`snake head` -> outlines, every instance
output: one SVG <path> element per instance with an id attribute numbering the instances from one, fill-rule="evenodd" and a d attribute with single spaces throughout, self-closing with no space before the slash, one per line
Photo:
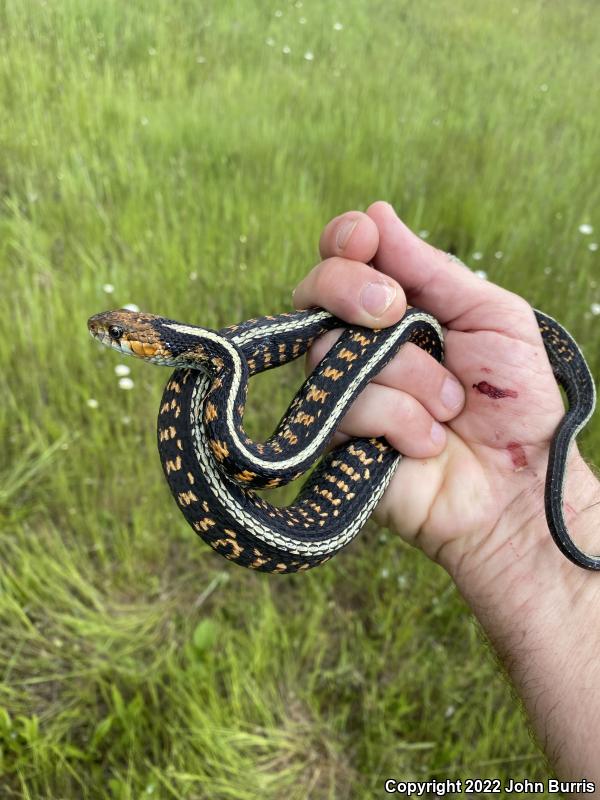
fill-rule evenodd
<path id="1" fill-rule="evenodd" d="M 176 367 L 190 367 L 211 372 L 210 353 L 202 342 L 202 334 L 206 329 L 180 325 L 174 321 L 143 312 L 121 309 L 97 314 L 88 319 L 88 329 L 92 337 L 103 344 L 124 354 L 134 356 L 154 364 Z"/>

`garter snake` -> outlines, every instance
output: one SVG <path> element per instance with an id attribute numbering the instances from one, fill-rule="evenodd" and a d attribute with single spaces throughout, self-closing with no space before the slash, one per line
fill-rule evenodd
<path id="1" fill-rule="evenodd" d="M 281 486 L 301 476 L 323 454 L 340 419 L 367 383 L 386 365 L 405 342 L 412 342 L 442 362 L 444 351 L 441 324 L 428 313 L 412 307 L 396 325 L 378 330 L 350 326 L 321 308 L 254 319 L 216 331 L 145 313 L 121 310 L 96 314 L 87 322 L 91 334 L 103 344 L 153 363 L 176 367 L 164 390 L 158 417 L 158 447 L 162 466 L 173 496 L 189 524 L 215 550 L 238 564 L 265 572 L 296 572 L 324 563 L 355 537 L 381 498 L 402 457 L 384 438 L 355 438 L 324 455 L 291 506 L 280 508 L 265 501 L 255 490 Z M 565 390 L 569 406 L 552 439 L 546 478 L 545 512 L 552 537 L 565 556 L 583 568 L 600 570 L 600 558 L 583 553 L 570 538 L 563 515 L 563 487 L 569 446 L 594 412 L 596 387 L 582 353 L 573 338 L 550 316 L 534 311 L 554 375 Z M 243 418 L 249 377 L 302 356 L 318 336 L 335 327 L 345 328 L 341 337 L 303 384 L 271 437 L 263 443 L 254 442 L 244 433 Z"/>

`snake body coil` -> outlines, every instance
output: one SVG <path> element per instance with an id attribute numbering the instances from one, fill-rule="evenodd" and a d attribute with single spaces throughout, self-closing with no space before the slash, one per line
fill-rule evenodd
<path id="1" fill-rule="evenodd" d="M 437 319 L 414 307 L 394 326 L 379 330 L 351 327 L 320 308 L 256 319 L 216 331 L 188 325 L 160 317 L 124 310 L 96 315 L 89 320 L 90 333 L 105 344 L 155 363 L 178 366 L 166 385 L 158 417 L 158 446 L 163 468 L 173 495 L 187 521 L 204 540 L 225 557 L 241 565 L 266 572 L 296 572 L 324 563 L 356 536 L 376 506 L 402 458 L 383 438 L 354 439 L 328 453 L 313 472 L 290 507 L 279 508 L 263 500 L 255 489 L 279 487 L 301 476 L 323 454 L 340 420 L 358 394 L 406 342 L 412 342 L 443 361 L 443 335 Z M 569 447 L 594 410 L 595 387 L 583 355 L 570 335 L 550 317 L 535 311 L 541 334 L 557 380 L 565 388 L 570 406 L 553 438 L 546 482 L 546 515 L 552 535 L 563 554 L 582 567 L 600 570 L 600 560 L 579 550 L 567 532 L 562 511 L 562 490 Z M 254 374 L 276 367 L 302 355 L 319 335 L 337 326 L 347 329 L 302 386 L 272 436 L 264 443 L 252 442 L 242 427 L 248 380 Z"/>

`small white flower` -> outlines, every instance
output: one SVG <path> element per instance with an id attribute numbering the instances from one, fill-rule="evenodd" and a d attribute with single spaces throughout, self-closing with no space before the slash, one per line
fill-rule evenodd
<path id="1" fill-rule="evenodd" d="M 131 417 L 127 415 L 125 415 L 121 417 L 121 420 L 122 424 L 127 425 L 129 425 L 131 422 Z"/>
<path id="2" fill-rule="evenodd" d="M 600 303 L 592 303 L 590 309 L 593 315 L 597 316 L 600 315 Z"/>
<path id="3" fill-rule="evenodd" d="M 549 87 L 548 86 L 546 83 L 544 83 L 539 86 L 540 91 L 545 93 L 546 92 L 547 92 Z"/>
<path id="4" fill-rule="evenodd" d="M 382 578 L 386 580 L 389 576 L 389 569 L 385 568 L 383 568 L 380 573 Z"/>
<path id="5" fill-rule="evenodd" d="M 550 266 L 546 267 L 543 269 L 545 275 L 550 275 L 552 272 L 552 267 L 548 267 Z"/>
<path id="6" fill-rule="evenodd" d="M 588 248 L 591 252 L 595 252 L 598 250 L 599 246 L 600 245 L 596 242 L 592 242 L 588 244 Z"/>
<path id="7" fill-rule="evenodd" d="M 306 24 L 307 21 L 305 17 L 300 17 L 298 21 L 299 23 L 299 24 L 303 25 Z"/>
<path id="8" fill-rule="evenodd" d="M 247 237 L 245 234 L 241 234 L 239 238 L 240 243 L 245 244 L 247 241 Z"/>
<path id="9" fill-rule="evenodd" d="M 146 126 L 149 124 L 149 120 L 148 118 L 144 116 L 145 117 L 141 117 L 140 122 L 142 126 Z"/>
<path id="10" fill-rule="evenodd" d="M 265 42 L 268 46 L 272 47 L 275 45 L 275 41 L 272 37 L 268 37 L 265 41 Z"/>
<path id="11" fill-rule="evenodd" d="M 478 261 L 482 260 L 483 256 L 483 253 L 479 251 L 475 251 L 472 255 L 472 258 L 474 261 Z"/>
<path id="12" fill-rule="evenodd" d="M 204 56 L 200 55 L 198 57 L 197 55 L 196 62 L 199 64 L 204 64 L 206 63 L 206 59 Z"/>
<path id="13" fill-rule="evenodd" d="M 344 27 L 342 23 L 338 21 L 336 21 L 333 25 L 333 29 L 337 31 L 339 31 L 343 30 L 343 26 Z"/>
<path id="14" fill-rule="evenodd" d="M 123 364 L 117 364 L 114 368 L 115 374 L 119 377 L 121 377 L 129 375 L 131 370 L 127 365 Z"/>
<path id="15" fill-rule="evenodd" d="M 306 51 L 304 54 L 304 59 L 308 61 L 313 61 L 314 59 L 314 55 L 312 51 Z"/>
<path id="16" fill-rule="evenodd" d="M 503 258 L 504 254 L 503 251 L 502 251 L 499 250 L 494 253 L 494 257 L 499 260 Z"/>
<path id="17" fill-rule="evenodd" d="M 119 379 L 118 384 L 119 388 L 126 390 L 130 390 L 134 388 L 134 383 L 132 379 L 128 377 L 123 377 Z"/>
<path id="18" fill-rule="evenodd" d="M 397 584 L 399 588 L 405 588 L 407 584 L 407 579 L 405 575 L 399 575 L 397 578 Z"/>
<path id="19" fill-rule="evenodd" d="M 423 239 L 427 239 L 429 236 L 429 231 L 425 229 L 423 229 L 418 232 L 419 237 Z"/>
<path id="20" fill-rule="evenodd" d="M 283 16 L 283 12 L 279 9 L 274 12 L 274 16 L 278 18 L 280 18 Z"/>
<path id="21" fill-rule="evenodd" d="M 244 262 L 240 262 L 239 267 L 240 270 L 242 271 L 246 271 L 247 267 L 247 266 Z"/>
<path id="22" fill-rule="evenodd" d="M 482 279 L 487 279 L 487 272 L 483 270 L 477 270 L 473 272 L 476 276 Z"/>
<path id="23" fill-rule="evenodd" d="M 111 283 L 107 283 L 102 286 L 102 290 L 107 294 L 112 294 L 114 291 L 114 287 Z"/>
<path id="24" fill-rule="evenodd" d="M 87 406 L 92 409 L 94 409 L 98 408 L 99 404 L 97 400 L 93 398 L 89 398 L 87 401 Z"/>
<path id="25" fill-rule="evenodd" d="M 287 55 L 291 53 L 291 49 L 288 45 L 284 45 L 282 48 L 282 53 Z"/>
<path id="26" fill-rule="evenodd" d="M 132 303 L 128 303 L 123 306 L 124 309 L 129 310 L 135 312 L 139 312 L 139 308 L 136 304 Z"/>
<path id="27" fill-rule="evenodd" d="M 585 235 L 589 235 L 593 233 L 593 226 L 587 223 L 584 223 L 580 225 L 578 229 L 580 233 Z"/>
<path id="28" fill-rule="evenodd" d="M 445 718 L 447 719 L 453 716 L 456 710 L 454 705 L 450 705 L 446 708 L 445 713 Z"/>
<path id="29" fill-rule="evenodd" d="M 303 4 L 302 0 L 297 0 L 294 4 L 296 8 L 302 8 Z"/>
<path id="30" fill-rule="evenodd" d="M 148 53 L 150 56 L 154 56 L 158 53 L 157 52 L 156 48 L 152 47 L 151 46 L 148 50 Z"/>
<path id="31" fill-rule="evenodd" d="M 194 271 L 189 274 L 189 280 L 192 281 L 196 281 L 198 276 L 197 274 L 198 273 Z"/>

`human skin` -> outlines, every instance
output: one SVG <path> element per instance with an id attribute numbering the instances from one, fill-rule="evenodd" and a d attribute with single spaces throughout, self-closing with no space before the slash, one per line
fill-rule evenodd
<path id="1" fill-rule="evenodd" d="M 352 324 L 381 328 L 399 321 L 408 303 L 431 312 L 445 326 L 445 366 L 408 343 L 358 398 L 344 419 L 336 438 L 383 435 L 405 456 L 376 511 L 375 518 L 446 569 L 474 612 L 520 694 L 534 730 L 558 776 L 566 780 L 600 780 L 600 575 L 569 563 L 552 541 L 545 521 L 543 491 L 550 440 L 565 410 L 530 306 L 523 298 L 484 280 L 410 232 L 387 203 L 377 201 L 365 213 L 350 211 L 335 218 L 325 227 L 319 244 L 322 260 L 294 290 L 295 307 L 322 306 Z M 600 552 L 600 485 L 575 446 L 571 449 L 565 485 L 565 516 L 572 538 L 588 553 Z M 333 331 L 316 342 L 309 355 L 308 369 L 315 365 L 337 336 Z M 505 397 L 490 397 L 489 385 L 508 391 Z"/>

